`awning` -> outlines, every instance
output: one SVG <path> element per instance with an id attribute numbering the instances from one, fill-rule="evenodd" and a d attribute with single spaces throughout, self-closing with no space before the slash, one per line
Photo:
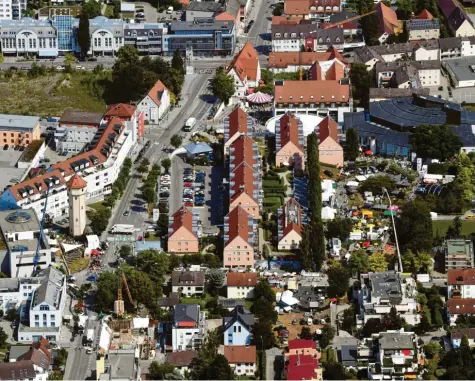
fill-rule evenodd
<path id="1" fill-rule="evenodd" d="M 72 251 L 78 248 L 84 246 L 81 244 L 76 245 L 68 244 L 64 244 L 63 242 L 62 246 L 65 253 Z"/>
<path id="2" fill-rule="evenodd" d="M 273 97 L 267 94 L 261 92 L 257 92 L 249 95 L 246 97 L 247 101 L 251 103 L 262 104 L 269 103 L 272 101 Z"/>
<path id="3" fill-rule="evenodd" d="M 394 211 L 393 211 L 388 210 L 384 211 L 384 216 L 396 216 L 397 213 Z"/>

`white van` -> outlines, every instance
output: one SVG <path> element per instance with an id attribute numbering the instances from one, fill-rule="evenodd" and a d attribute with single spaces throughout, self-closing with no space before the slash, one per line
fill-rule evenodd
<path id="1" fill-rule="evenodd" d="M 313 323 L 313 319 L 309 317 L 307 320 L 307 324 L 310 325 L 314 324 Z"/>
<path id="2" fill-rule="evenodd" d="M 167 9 L 166 13 L 168 14 L 171 14 L 173 11 L 173 6 L 171 6 Z"/>

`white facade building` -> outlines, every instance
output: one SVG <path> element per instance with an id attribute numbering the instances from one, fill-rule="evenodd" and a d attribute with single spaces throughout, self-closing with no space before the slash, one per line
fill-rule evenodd
<path id="1" fill-rule="evenodd" d="M 195 350 L 200 347 L 205 334 L 206 324 L 206 318 L 205 313 L 201 311 L 199 304 L 179 304 L 175 306 L 173 319 L 172 334 L 172 352 L 181 351 Z"/>
<path id="2" fill-rule="evenodd" d="M 137 106 L 138 112 L 144 112 L 144 120 L 149 122 L 151 124 L 158 124 L 159 122 L 168 111 L 171 105 L 170 100 L 170 92 L 159 79 L 157 82 L 141 102 Z"/>
<path id="3" fill-rule="evenodd" d="M 11 20 L 13 19 L 12 6 L 12 0 L 0 0 L 0 20 Z"/>

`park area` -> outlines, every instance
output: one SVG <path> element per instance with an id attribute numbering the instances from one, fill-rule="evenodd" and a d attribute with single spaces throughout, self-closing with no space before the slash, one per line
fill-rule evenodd
<path id="1" fill-rule="evenodd" d="M 432 220 L 433 232 L 433 236 L 445 237 L 448 228 L 452 225 L 453 221 L 451 220 Z M 461 220 L 462 224 L 462 232 L 461 232 L 463 236 L 468 236 L 472 233 L 475 233 L 475 220 Z"/>

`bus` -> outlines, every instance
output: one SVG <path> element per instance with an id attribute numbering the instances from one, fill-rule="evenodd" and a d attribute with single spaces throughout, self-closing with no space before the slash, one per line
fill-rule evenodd
<path id="1" fill-rule="evenodd" d="M 117 224 L 113 226 L 109 232 L 111 234 L 131 235 L 133 235 L 136 230 L 135 229 L 134 225 L 122 224 Z"/>

